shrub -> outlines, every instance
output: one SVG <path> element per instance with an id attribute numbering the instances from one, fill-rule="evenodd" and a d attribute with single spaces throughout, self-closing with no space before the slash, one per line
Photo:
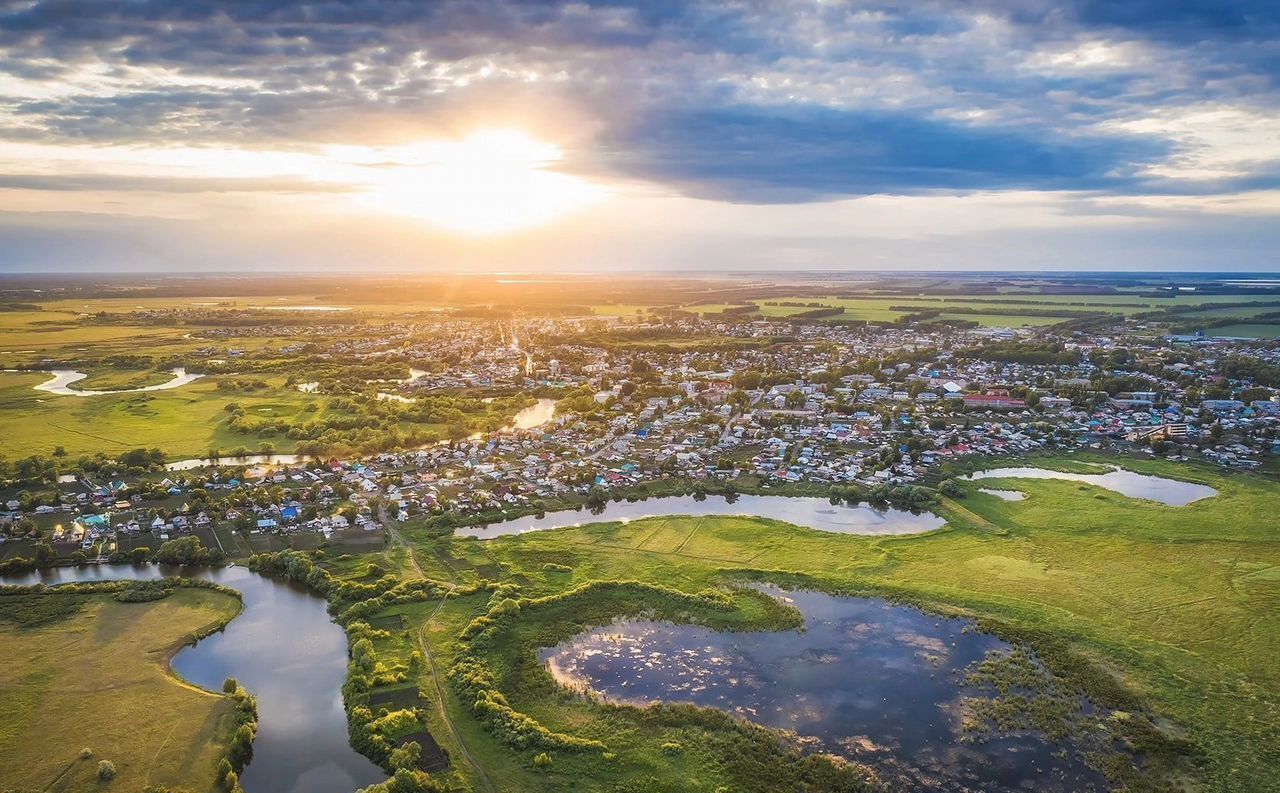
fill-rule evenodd
<path id="1" fill-rule="evenodd" d="M 550 754 L 546 752 L 541 752 L 534 757 L 533 762 L 536 767 L 542 768 L 550 766 L 552 763 L 552 758 Z"/>
<path id="2" fill-rule="evenodd" d="M 99 762 L 97 769 L 97 776 L 100 781 L 110 781 L 116 777 L 117 771 L 113 763 L 109 760 L 104 759 Z"/>

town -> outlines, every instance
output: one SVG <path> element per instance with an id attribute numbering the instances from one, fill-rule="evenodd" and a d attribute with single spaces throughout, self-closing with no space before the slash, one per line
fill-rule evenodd
<path id="1" fill-rule="evenodd" d="M 352 548 L 380 546 L 386 526 L 420 518 L 450 525 L 494 523 L 524 515 L 676 492 L 773 492 L 926 504 L 944 483 L 947 467 L 968 460 L 1093 450 L 1177 460 L 1195 459 L 1243 471 L 1275 466 L 1280 444 L 1280 344 L 1168 331 L 1158 324 L 1128 319 L 1095 331 L 1063 325 L 1004 327 L 918 322 L 832 322 L 821 319 L 754 318 L 732 310 L 701 314 L 686 309 L 623 315 L 473 317 L 442 311 L 423 321 L 381 323 L 376 328 L 312 325 L 235 323 L 205 334 L 182 360 L 188 370 L 232 384 L 224 393 L 232 423 L 269 424 L 273 418 L 243 414 L 236 390 L 274 370 L 263 362 L 296 357 L 284 386 L 295 393 L 338 396 L 376 415 L 425 409 L 435 399 L 467 400 L 484 409 L 509 401 L 510 413 L 477 426 L 455 410 L 443 433 L 408 434 L 378 453 L 329 454 L 320 442 L 301 442 L 289 454 L 275 454 L 270 443 L 185 461 L 142 448 L 116 457 L 44 455 L 4 463 L 8 494 L 0 514 L 7 564 L 145 559 L 164 542 L 190 535 L 229 558 L 279 548 L 312 549 L 325 542 Z M 254 347 L 253 339 L 288 340 L 282 347 Z M 149 322 L 176 311 L 148 312 Z"/>

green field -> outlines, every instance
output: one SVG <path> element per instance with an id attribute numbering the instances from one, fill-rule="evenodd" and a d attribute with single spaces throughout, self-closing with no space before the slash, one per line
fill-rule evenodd
<path id="1" fill-rule="evenodd" d="M 110 595 L 40 595 L 41 607 L 51 612 L 33 626 L 23 608 L 11 602 L 0 604 L 0 654 L 6 661 L 0 665 L 0 789 L 64 792 L 109 790 L 120 793 L 140 791 L 152 784 L 180 786 L 201 793 L 212 790 L 216 765 L 226 750 L 233 703 L 223 696 L 202 691 L 179 680 L 168 668 L 168 657 L 193 631 L 234 618 L 241 606 L 233 596 L 205 589 L 179 589 L 163 600 L 147 603 L 120 603 Z M 97 781 L 97 766 L 102 759 L 113 763 L 119 775 L 107 785 Z M 79 755 L 84 747 L 93 753 L 86 759 Z"/>
<path id="2" fill-rule="evenodd" d="M 1205 331 L 1207 335 L 1218 337 L 1238 337 L 1264 339 L 1271 339 L 1280 338 L 1280 325 L 1270 324 L 1261 324 L 1240 323 L 1223 326 L 1215 327 Z"/>
<path id="3" fill-rule="evenodd" d="M 1057 309 L 1067 312 L 1092 312 L 1125 316 L 1177 307 L 1206 306 L 1185 317 L 1238 317 L 1245 319 L 1264 312 L 1280 310 L 1277 306 L 1213 308 L 1216 303 L 1276 302 L 1275 295 L 1180 295 L 1169 298 L 1156 298 L 1139 295 L 1049 295 L 1023 293 L 985 300 L 983 295 L 941 296 L 922 294 L 886 297 L 865 297 L 800 296 L 759 298 L 753 301 L 761 308 L 747 317 L 784 318 L 816 307 L 771 305 L 765 303 L 811 303 L 847 309 L 843 315 L 823 319 L 834 320 L 861 320 L 872 323 L 895 321 L 909 312 L 894 310 L 894 306 L 944 311 L 940 319 L 969 320 L 988 327 L 1016 327 L 1054 324 L 1072 318 L 1066 314 L 1059 316 L 1048 313 Z M 707 316 L 713 316 L 742 303 L 687 304 L 683 309 Z M 947 308 L 964 309 L 964 312 L 946 312 Z"/>
<path id="4" fill-rule="evenodd" d="M 943 506 L 948 528 L 919 537 L 870 538 L 825 534 L 772 521 L 746 518 L 665 518 L 593 525 L 489 541 L 454 540 L 406 530 L 418 543 L 415 558 L 424 576 L 463 583 L 479 580 L 478 569 L 520 585 L 524 597 L 550 596 L 594 580 L 632 580 L 695 592 L 751 576 L 793 582 L 797 575 L 822 588 L 884 594 L 945 612 L 969 614 L 1061 661 L 1084 689 L 1123 697 L 1165 729 L 1166 737 L 1186 735 L 1203 758 L 1203 769 L 1181 768 L 1149 781 L 1153 790 L 1164 785 L 1240 793 L 1280 789 L 1272 774 L 1280 755 L 1275 725 L 1280 723 L 1280 544 L 1272 517 L 1280 508 L 1280 490 L 1271 479 L 1159 462 L 1124 462 L 1130 467 L 1207 483 L 1221 494 L 1185 507 L 1167 507 L 1075 483 L 1055 481 L 981 482 L 984 487 L 1015 487 L 1029 494 L 1024 502 L 1007 502 L 975 492 Z M 573 779 L 581 790 L 670 790 L 697 779 L 703 789 L 759 790 L 731 772 L 726 753 L 738 745 L 715 730 L 674 719 L 667 723 L 630 708 L 605 709 L 573 697 L 559 696 L 529 649 L 638 606 L 633 603 L 585 601 L 572 610 L 525 612 L 512 629 L 497 633 L 485 653 L 510 704 L 552 730 L 602 740 L 616 759 L 589 752 L 560 752 L 549 769 L 533 769 L 534 750 L 512 750 L 477 723 L 454 688 L 447 686 L 443 709 L 432 709 L 432 732 L 457 757 L 457 733 L 498 790 L 563 790 Z M 418 628 L 443 671 L 465 650 L 458 633 L 489 606 L 488 594 L 446 600 L 438 615 Z M 736 612 L 717 618 L 741 626 L 769 624 L 769 615 L 741 599 Z M 706 748 L 673 760 L 661 747 L 670 740 Z M 456 773 L 475 782 L 477 773 L 462 763 Z M 435 683 L 427 673 L 420 683 L 428 691 Z"/>
<path id="5" fill-rule="evenodd" d="M 217 389 L 217 378 L 206 378 L 175 389 L 151 392 L 83 397 L 48 394 L 31 388 L 49 377 L 41 373 L 0 373 L 0 455 L 15 458 L 33 454 L 49 455 L 59 445 L 72 457 L 101 451 L 111 455 L 136 448 L 162 448 L 172 459 L 201 456 L 211 447 L 226 451 L 242 446 L 256 451 L 263 442 L 271 443 L 280 453 L 290 451 L 297 443 L 281 437 L 247 435 L 228 430 L 225 406 L 232 401 L 241 404 L 252 415 L 297 416 L 309 402 L 325 403 L 325 399 L 282 387 L 264 392 L 227 392 Z"/>

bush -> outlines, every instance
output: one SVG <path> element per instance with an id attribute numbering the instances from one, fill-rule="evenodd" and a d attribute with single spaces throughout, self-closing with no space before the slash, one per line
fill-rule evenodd
<path id="1" fill-rule="evenodd" d="M 533 762 L 536 767 L 542 768 L 550 766 L 552 763 L 552 758 L 550 754 L 546 752 L 543 752 L 538 754 L 534 757 Z"/>
<path id="2" fill-rule="evenodd" d="M 965 498 L 966 492 L 963 487 L 953 479 L 947 479 L 942 482 L 939 487 L 939 493 L 944 496 L 950 498 Z"/>
<path id="3" fill-rule="evenodd" d="M 104 759 L 99 762 L 97 769 L 97 776 L 100 781 L 110 781 L 116 777 L 117 771 L 113 763 L 109 760 Z"/>
<path id="4" fill-rule="evenodd" d="M 154 561 L 161 564 L 190 565 L 214 565 L 223 564 L 224 556 L 222 552 L 216 549 L 205 548 L 196 536 L 188 536 L 164 542 L 154 554 Z"/>

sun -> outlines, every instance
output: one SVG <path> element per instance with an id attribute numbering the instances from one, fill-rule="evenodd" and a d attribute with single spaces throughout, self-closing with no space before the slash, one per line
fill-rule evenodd
<path id="1" fill-rule="evenodd" d="M 377 151 L 377 157 L 369 160 L 367 191 L 361 194 L 361 201 L 389 213 L 411 216 L 453 231 L 478 235 L 499 234 L 542 226 L 603 200 L 608 191 L 586 180 L 551 170 L 564 156 L 559 146 L 535 139 L 520 129 L 487 129 L 456 140 L 431 141 Z"/>

